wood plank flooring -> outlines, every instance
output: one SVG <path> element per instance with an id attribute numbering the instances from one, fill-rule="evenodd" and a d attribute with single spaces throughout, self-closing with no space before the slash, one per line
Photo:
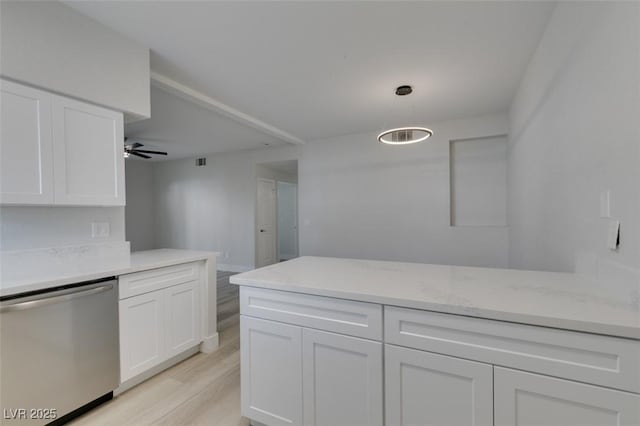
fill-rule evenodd
<path id="1" fill-rule="evenodd" d="M 240 359 L 238 286 L 229 284 L 229 272 L 218 271 L 217 293 L 218 301 L 218 329 L 220 333 L 220 349 L 210 354 L 199 353 L 142 383 L 72 422 L 73 426 L 90 425 L 172 425 L 248 426 L 250 421 L 240 416 Z"/>

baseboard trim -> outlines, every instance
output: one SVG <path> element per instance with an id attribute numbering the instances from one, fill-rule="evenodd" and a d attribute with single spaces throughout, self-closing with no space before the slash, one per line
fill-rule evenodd
<path id="1" fill-rule="evenodd" d="M 242 265 L 224 264 L 218 263 L 217 266 L 217 270 L 224 271 L 241 273 L 242 272 L 246 272 L 254 269 L 256 268 L 252 266 Z"/>
<path id="2" fill-rule="evenodd" d="M 216 332 L 214 335 L 210 336 L 204 338 L 200 345 L 200 352 L 205 353 L 209 353 L 213 352 L 218 349 L 219 345 L 219 333 Z"/>
<path id="3" fill-rule="evenodd" d="M 113 391 L 113 395 L 117 396 L 137 385 L 180 362 L 192 356 L 200 351 L 200 345 L 197 345 L 175 356 L 140 374 L 120 384 L 118 388 Z"/>

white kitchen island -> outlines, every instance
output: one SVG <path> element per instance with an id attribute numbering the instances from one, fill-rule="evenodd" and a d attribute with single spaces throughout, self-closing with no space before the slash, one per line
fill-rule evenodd
<path id="1" fill-rule="evenodd" d="M 313 257 L 304 257 L 231 277 L 231 282 L 240 285 L 241 327 L 242 414 L 253 421 L 269 425 L 550 425 L 640 425 L 640 290 L 638 286 L 611 287 L 571 274 Z"/>

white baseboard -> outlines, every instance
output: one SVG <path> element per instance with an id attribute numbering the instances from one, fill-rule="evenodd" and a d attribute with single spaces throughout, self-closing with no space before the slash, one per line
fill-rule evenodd
<path id="1" fill-rule="evenodd" d="M 216 332 L 214 335 L 210 336 L 204 338 L 200 345 L 200 352 L 205 353 L 209 353 L 213 352 L 218 349 L 219 345 L 219 334 Z"/>
<path id="2" fill-rule="evenodd" d="M 238 273 L 250 271 L 256 268 L 252 266 L 242 265 L 238 265 L 226 264 L 218 263 L 217 265 L 217 269 L 221 271 L 236 272 Z"/>

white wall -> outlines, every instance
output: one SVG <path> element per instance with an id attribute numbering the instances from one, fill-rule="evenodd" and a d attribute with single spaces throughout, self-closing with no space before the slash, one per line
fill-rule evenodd
<path id="1" fill-rule="evenodd" d="M 245 270 L 252 269 L 255 261 L 254 246 L 257 164 L 279 160 L 291 160 L 297 157 L 297 146 L 263 150 L 241 151 L 207 156 L 207 166 L 196 168 L 194 159 L 160 162 L 154 164 L 154 194 L 156 247 L 195 249 L 219 251 L 218 268 L 224 270 Z"/>
<path id="2" fill-rule="evenodd" d="M 638 283 L 637 271 L 640 266 L 640 111 L 640 3 L 588 2 L 559 2 L 546 31 L 524 77 L 510 112 L 510 143 L 508 160 L 510 244 L 510 266 L 517 268 L 578 272 L 620 278 Z M 621 245 L 617 253 L 606 249 L 606 233 L 609 221 L 599 217 L 599 197 L 603 190 L 611 190 L 611 213 L 613 218 L 621 221 Z"/>
<path id="3" fill-rule="evenodd" d="M 129 113 L 126 118 L 150 116 L 149 50 L 116 32 L 57 1 L 1 1 L 0 6 L 0 74 L 19 81 Z"/>
<path id="4" fill-rule="evenodd" d="M 108 242 L 125 242 L 124 213 L 124 208 L 120 207 L 20 207 L 9 206 L 0 208 L 0 250 L 14 250 Z M 110 236 L 105 238 L 91 238 L 91 222 L 108 222 L 110 226 Z"/>
<path id="5" fill-rule="evenodd" d="M 219 259 L 223 269 L 248 269 L 254 266 L 254 231 L 257 164 L 298 158 L 300 254 L 365 258 L 485 266 L 507 266 L 508 228 L 478 227 L 458 228 L 450 226 L 449 197 L 449 140 L 499 135 L 508 132 L 506 115 L 437 123 L 429 123 L 435 134 L 429 142 L 412 146 L 395 147 L 378 144 L 374 134 L 353 135 L 296 146 L 220 154 L 207 157 L 207 167 L 196 167 L 193 159 L 154 163 L 156 247 L 166 247 L 217 250 L 223 254 Z"/>
<path id="6" fill-rule="evenodd" d="M 125 209 L 126 239 L 130 242 L 132 251 L 155 249 L 155 236 L 154 223 L 155 211 L 153 201 L 153 193 L 154 189 L 153 180 L 153 168 L 152 163 L 143 161 L 131 160 L 125 161 L 126 169 L 126 193 L 127 203 Z"/>
<path id="7" fill-rule="evenodd" d="M 435 135 L 425 143 L 398 147 L 375 143 L 375 134 L 349 136 L 308 144 L 299 163 L 300 254 L 433 263 L 506 267 L 508 229 L 497 227 L 450 227 L 449 176 L 449 141 L 505 134 L 508 122 L 504 116 L 496 116 L 429 124 Z"/>

